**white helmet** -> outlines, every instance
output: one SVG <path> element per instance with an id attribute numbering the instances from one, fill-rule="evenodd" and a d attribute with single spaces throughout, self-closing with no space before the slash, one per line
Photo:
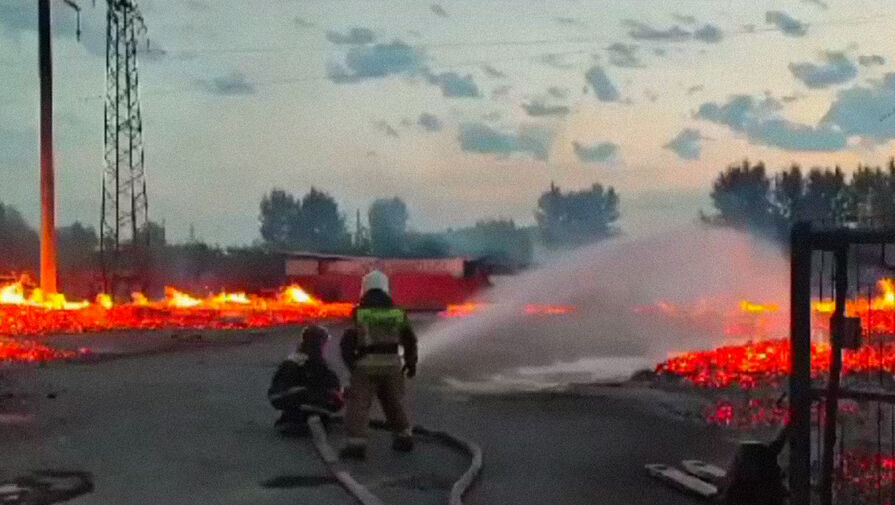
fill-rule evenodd
<path id="1" fill-rule="evenodd" d="M 389 294 L 389 280 L 387 275 L 378 270 L 373 270 L 367 274 L 362 278 L 361 289 L 361 296 L 362 296 L 372 289 L 377 289 L 381 290 L 387 294 Z"/>

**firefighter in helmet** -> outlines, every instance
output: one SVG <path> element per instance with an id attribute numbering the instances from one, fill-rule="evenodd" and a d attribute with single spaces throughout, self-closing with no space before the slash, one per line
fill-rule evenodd
<path id="1" fill-rule="evenodd" d="M 377 269 L 362 277 L 361 300 L 352 315 L 353 325 L 345 331 L 341 344 L 342 357 L 352 374 L 347 392 L 346 421 L 347 441 L 340 454 L 343 458 L 363 459 L 366 455 L 366 444 L 369 411 L 374 396 L 378 399 L 393 433 L 393 450 L 407 452 L 413 449 L 411 425 L 403 405 L 405 378 L 415 377 L 417 361 L 417 339 L 409 324 L 406 312 L 394 304 L 390 295 L 388 277 Z"/>
<path id="2" fill-rule="evenodd" d="M 306 420 L 313 415 L 318 415 L 326 425 L 332 416 L 343 407 L 342 391 L 338 378 L 325 362 L 323 355 L 323 347 L 329 339 L 329 334 L 323 327 L 312 325 L 303 329 L 297 352 L 292 354 L 280 364 L 272 380 L 268 393 L 268 397 L 273 407 L 283 412 L 275 426 L 281 433 L 293 435 L 302 435 L 307 433 Z"/>

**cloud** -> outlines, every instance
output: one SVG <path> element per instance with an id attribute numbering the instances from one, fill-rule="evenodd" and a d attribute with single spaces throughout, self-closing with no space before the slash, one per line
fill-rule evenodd
<path id="1" fill-rule="evenodd" d="M 300 17 L 295 17 L 294 20 L 295 25 L 301 28 L 310 28 L 315 26 L 316 25 L 312 22 L 304 18 Z"/>
<path id="2" fill-rule="evenodd" d="M 211 10 L 211 6 L 204 2 L 196 0 L 188 0 L 183 3 L 190 9 L 197 12 L 206 12 Z"/>
<path id="3" fill-rule="evenodd" d="M 743 131 L 747 122 L 755 110 L 755 101 L 751 96 L 745 95 L 734 95 L 727 103 L 720 105 L 713 103 L 703 103 L 699 108 L 696 117 L 717 123 L 726 125 L 735 130 L 739 131 Z"/>
<path id="4" fill-rule="evenodd" d="M 427 131 L 432 132 L 440 131 L 442 127 L 441 123 L 438 117 L 432 114 L 424 112 L 420 114 L 417 123 L 419 125 Z"/>
<path id="5" fill-rule="evenodd" d="M 679 133 L 662 147 L 674 151 L 681 159 L 692 160 L 699 159 L 701 154 L 701 141 L 703 138 L 699 130 L 686 128 Z"/>
<path id="6" fill-rule="evenodd" d="M 779 117 L 778 112 L 782 107 L 780 103 L 770 97 L 758 102 L 748 95 L 734 95 L 726 104 L 706 103 L 701 105 L 695 117 L 731 127 L 733 131 L 744 133 L 752 143 L 777 147 L 784 150 L 807 151 L 834 151 L 844 148 L 846 144 L 846 137 L 841 128 L 827 121 L 822 121 L 816 126 L 794 123 Z"/>
<path id="7" fill-rule="evenodd" d="M 804 36 L 807 32 L 807 25 L 787 14 L 781 11 L 767 11 L 765 17 L 766 23 L 776 25 L 786 36 L 799 37 Z"/>
<path id="8" fill-rule="evenodd" d="M 216 77 L 210 80 L 203 80 L 198 83 L 209 93 L 222 96 L 231 96 L 250 95 L 256 92 L 255 85 L 249 81 L 245 75 L 238 71 L 233 71 L 228 74 Z"/>
<path id="9" fill-rule="evenodd" d="M 825 2 L 822 0 L 803 0 L 803 3 L 807 3 L 815 5 L 823 9 L 828 9 L 829 5 Z"/>
<path id="10" fill-rule="evenodd" d="M 535 100 L 530 103 L 525 103 L 521 105 L 529 116 L 535 117 L 550 116 L 566 116 L 570 111 L 569 107 L 562 105 L 548 105 L 540 100 Z"/>
<path id="11" fill-rule="evenodd" d="M 488 64 L 482 65 L 482 69 L 488 77 L 495 78 L 504 78 L 508 76 L 503 72 Z"/>
<path id="12" fill-rule="evenodd" d="M 614 43 L 607 48 L 609 55 L 609 60 L 612 65 L 623 67 L 641 67 L 642 65 L 640 61 L 636 56 L 637 46 L 632 44 Z"/>
<path id="13" fill-rule="evenodd" d="M 846 138 L 840 130 L 826 125 L 815 127 L 795 123 L 781 119 L 770 119 L 749 128 L 747 132 L 750 139 L 754 142 L 777 147 L 785 150 L 808 151 L 834 151 L 846 147 Z"/>
<path id="14" fill-rule="evenodd" d="M 326 39 L 335 44 L 342 45 L 356 45 L 372 43 L 375 39 L 375 35 L 373 31 L 367 28 L 361 27 L 351 27 L 348 32 L 343 34 L 335 31 L 326 31 Z"/>
<path id="15" fill-rule="evenodd" d="M 677 13 L 672 13 L 672 18 L 679 22 L 683 24 L 696 25 L 697 21 L 696 17 L 689 15 L 684 15 Z"/>
<path id="16" fill-rule="evenodd" d="M 574 25 L 579 23 L 579 21 L 573 18 L 569 17 L 555 17 L 553 20 L 559 24 L 566 25 Z"/>
<path id="17" fill-rule="evenodd" d="M 507 85 L 502 85 L 494 88 L 491 94 L 492 99 L 508 95 L 513 86 Z"/>
<path id="18" fill-rule="evenodd" d="M 694 86 L 690 86 L 687 90 L 687 95 L 691 95 L 704 89 L 704 85 L 692 85 Z"/>
<path id="19" fill-rule="evenodd" d="M 666 29 L 657 29 L 643 23 L 631 19 L 623 21 L 623 24 L 631 28 L 628 33 L 629 37 L 639 40 L 678 42 L 689 40 L 692 34 L 676 25 Z"/>
<path id="20" fill-rule="evenodd" d="M 445 10 L 441 5 L 437 4 L 433 4 L 432 6 L 431 4 L 430 10 L 437 16 L 446 18 L 450 16 L 448 14 Z"/>
<path id="21" fill-rule="evenodd" d="M 384 121 L 378 121 L 373 125 L 376 129 L 382 132 L 389 137 L 398 138 L 399 134 L 395 128 L 391 126 L 388 122 Z"/>
<path id="22" fill-rule="evenodd" d="M 895 108 L 895 73 L 887 73 L 881 81 L 877 81 L 866 87 L 856 87 L 840 90 L 823 120 L 836 125 L 849 135 L 859 135 L 872 139 L 890 139 L 895 138 L 895 116 L 891 115 Z"/>
<path id="23" fill-rule="evenodd" d="M 494 122 L 498 121 L 503 117 L 503 113 L 500 111 L 492 111 L 481 116 L 483 120 L 490 122 Z"/>
<path id="24" fill-rule="evenodd" d="M 573 68 L 574 65 L 570 64 L 564 60 L 563 56 L 559 54 L 548 53 L 540 56 L 539 61 L 549 66 L 560 69 L 568 69 Z"/>
<path id="25" fill-rule="evenodd" d="M 825 63 L 818 65 L 809 62 L 789 64 L 789 69 L 795 77 L 804 83 L 808 88 L 824 88 L 849 81 L 857 76 L 857 66 L 841 52 L 827 52 L 824 56 Z"/>
<path id="26" fill-rule="evenodd" d="M 536 126 L 522 126 L 517 133 L 503 133 L 483 123 L 475 122 L 461 124 L 459 138 L 462 150 L 468 152 L 480 153 L 484 154 L 489 153 L 507 155 L 514 153 L 527 153 L 540 160 L 547 160 L 553 135 L 552 131 Z"/>
<path id="27" fill-rule="evenodd" d="M 552 86 L 547 89 L 547 93 L 554 98 L 559 99 L 564 99 L 568 97 L 569 91 L 567 88 L 563 88 Z"/>
<path id="28" fill-rule="evenodd" d="M 426 69 L 426 77 L 429 83 L 440 87 L 444 97 L 460 97 L 477 98 L 482 96 L 471 75 L 461 76 L 455 72 L 446 72 L 438 74 L 430 72 Z"/>
<path id="29" fill-rule="evenodd" d="M 611 102 L 618 101 L 620 96 L 618 91 L 606 74 L 600 66 L 593 66 L 585 75 L 586 79 L 593 89 L 599 100 L 605 102 Z"/>
<path id="30" fill-rule="evenodd" d="M 356 82 L 365 79 L 385 77 L 391 75 L 418 71 L 421 67 L 422 57 L 420 53 L 412 47 L 399 40 L 388 43 L 380 43 L 372 45 L 352 46 L 346 54 L 344 64 L 337 64 L 331 65 L 328 71 L 328 76 L 333 82 L 340 83 Z"/>
<path id="31" fill-rule="evenodd" d="M 575 155 L 580 161 L 592 163 L 605 162 L 610 160 L 616 158 L 619 151 L 619 145 L 609 142 L 603 142 L 591 145 L 584 145 L 577 142 L 572 142 Z"/>
<path id="32" fill-rule="evenodd" d="M 694 31 L 693 38 L 707 43 L 715 43 L 720 42 L 723 38 L 723 32 L 715 26 L 710 24 L 706 24 Z"/>
<path id="33" fill-rule="evenodd" d="M 859 64 L 863 66 L 869 66 L 882 65 L 886 62 L 885 58 L 879 55 L 861 55 L 858 59 Z"/>

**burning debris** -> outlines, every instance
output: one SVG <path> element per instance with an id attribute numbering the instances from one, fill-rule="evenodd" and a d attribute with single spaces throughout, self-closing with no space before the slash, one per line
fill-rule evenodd
<path id="1" fill-rule="evenodd" d="M 133 293 L 131 303 L 114 304 L 110 296 L 101 293 L 94 302 L 85 301 L 71 302 L 62 294 L 46 295 L 38 289 L 27 290 L 21 282 L 0 286 L 0 334 L 16 336 L 29 336 L 56 333 L 74 333 L 110 330 L 195 328 L 225 329 L 230 328 L 253 328 L 302 323 L 311 319 L 348 317 L 353 307 L 352 303 L 326 303 L 312 297 L 298 285 L 284 287 L 276 297 L 261 297 L 239 292 L 223 292 L 199 298 L 170 287 L 166 288 L 164 300 L 152 301 L 141 293 Z M 4 356 L 0 342 L 0 357 Z"/>
<path id="2" fill-rule="evenodd" d="M 0 363 L 9 362 L 20 362 L 35 363 L 55 360 L 68 359 L 76 357 L 78 353 L 71 351 L 53 349 L 49 347 L 30 341 L 20 341 L 16 340 L 0 339 Z"/>
<path id="3" fill-rule="evenodd" d="M 761 385 L 777 386 L 789 374 L 790 358 L 789 340 L 782 337 L 784 328 L 777 328 L 777 337 L 756 339 L 743 344 L 721 346 L 712 350 L 680 352 L 656 367 L 656 372 L 682 377 L 697 386 L 721 388 L 737 385 L 743 388 L 751 388 Z M 849 315 L 860 318 L 867 335 L 863 346 L 855 350 L 846 350 L 843 355 L 843 374 L 856 375 L 881 372 L 890 376 L 895 375 L 895 342 L 891 337 L 895 332 L 895 282 L 891 279 L 881 279 L 877 285 L 878 295 L 869 300 L 865 298 L 847 302 L 846 311 Z M 827 338 L 820 338 L 812 343 L 812 375 L 818 377 L 829 369 L 830 347 Z M 825 336 L 829 330 L 829 318 L 834 305 L 827 301 L 816 301 L 813 306 L 814 314 L 814 331 L 819 336 Z M 753 314 L 772 314 L 777 311 L 777 305 L 762 305 L 744 301 L 740 305 L 741 311 Z M 679 311 L 667 311 L 672 316 Z"/>

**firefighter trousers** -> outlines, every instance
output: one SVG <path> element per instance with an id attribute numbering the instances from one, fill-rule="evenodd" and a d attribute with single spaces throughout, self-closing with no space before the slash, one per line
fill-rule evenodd
<path id="1" fill-rule="evenodd" d="M 405 385 L 405 378 L 401 372 L 384 375 L 371 375 L 361 370 L 356 370 L 351 375 L 350 384 L 347 390 L 346 421 L 346 427 L 349 444 L 361 445 L 366 443 L 369 420 L 369 411 L 372 405 L 373 396 L 377 397 L 388 422 L 395 435 L 409 436 L 411 432 L 411 426 L 403 405 Z"/>

